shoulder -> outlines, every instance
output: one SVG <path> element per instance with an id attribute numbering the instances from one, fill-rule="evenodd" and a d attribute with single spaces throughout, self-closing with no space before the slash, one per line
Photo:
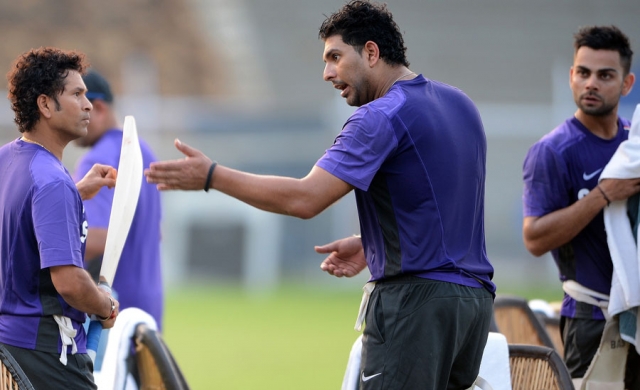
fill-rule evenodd
<path id="1" fill-rule="evenodd" d="M 53 156 L 47 153 L 40 153 L 33 158 L 30 170 L 33 180 L 35 188 L 35 192 L 44 195 L 49 196 L 53 194 L 79 196 L 75 184 L 63 164 Z"/>
<path id="2" fill-rule="evenodd" d="M 579 129 L 574 118 L 569 118 L 550 132 L 543 136 L 532 148 L 540 148 L 552 150 L 559 154 L 563 153 L 568 149 L 586 138 L 586 134 Z"/>

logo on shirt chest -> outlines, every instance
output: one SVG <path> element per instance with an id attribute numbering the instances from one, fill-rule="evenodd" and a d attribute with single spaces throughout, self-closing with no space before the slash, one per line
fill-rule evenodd
<path id="1" fill-rule="evenodd" d="M 603 170 L 603 168 L 601 168 L 591 173 L 584 172 L 582 178 L 586 181 L 588 181 L 595 177 L 595 176 Z"/>

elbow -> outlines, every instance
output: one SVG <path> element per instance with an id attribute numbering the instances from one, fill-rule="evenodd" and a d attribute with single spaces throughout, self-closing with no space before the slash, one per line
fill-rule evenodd
<path id="1" fill-rule="evenodd" d="M 525 239 L 524 242 L 526 248 L 533 256 L 538 257 L 542 256 L 543 255 L 549 251 L 545 248 L 538 244 L 537 242 Z"/>
<path id="2" fill-rule="evenodd" d="M 306 220 L 313 218 L 321 213 L 326 207 L 324 207 L 311 201 L 302 201 L 291 204 L 287 214 L 291 216 Z"/>
<path id="3" fill-rule="evenodd" d="M 308 209 L 301 209 L 297 210 L 293 210 L 291 214 L 290 215 L 298 218 L 304 220 L 308 220 L 313 218 L 318 215 L 321 211 L 317 211 Z"/>

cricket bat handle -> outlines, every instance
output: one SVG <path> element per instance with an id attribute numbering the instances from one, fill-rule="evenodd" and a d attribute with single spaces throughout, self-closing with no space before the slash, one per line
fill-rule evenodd
<path id="1" fill-rule="evenodd" d="M 102 324 L 95 315 L 91 315 L 91 319 L 87 333 L 87 354 L 89 355 L 93 362 L 95 362 L 96 357 L 101 335 L 102 329 L 103 329 Z M 111 294 L 112 290 L 108 284 L 102 282 L 97 286 Z"/>

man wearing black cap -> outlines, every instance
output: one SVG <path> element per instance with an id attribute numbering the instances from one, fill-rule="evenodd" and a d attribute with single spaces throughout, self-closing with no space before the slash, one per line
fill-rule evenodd
<path id="1" fill-rule="evenodd" d="M 144 181 L 142 187 L 134 218 L 121 257 L 112 287 L 117 292 L 121 310 L 130 307 L 137 307 L 152 315 L 160 329 L 163 312 L 163 295 L 160 254 L 160 229 L 161 211 L 160 196 L 155 186 Z M 94 163 L 103 163 L 118 168 L 123 134 L 113 107 L 113 96 L 109 83 L 97 72 L 89 70 L 83 79 L 87 89 L 86 95 L 93 106 L 87 131 L 87 135 L 76 140 L 77 145 L 91 148 L 77 163 L 74 179 L 82 178 Z M 105 246 L 107 231 L 114 191 L 110 190 L 101 190 L 94 198 L 84 203 L 89 228 L 87 237 L 85 258 L 87 267 L 96 279 L 98 275 Z M 157 159 L 145 141 L 140 140 L 144 167 Z"/>

